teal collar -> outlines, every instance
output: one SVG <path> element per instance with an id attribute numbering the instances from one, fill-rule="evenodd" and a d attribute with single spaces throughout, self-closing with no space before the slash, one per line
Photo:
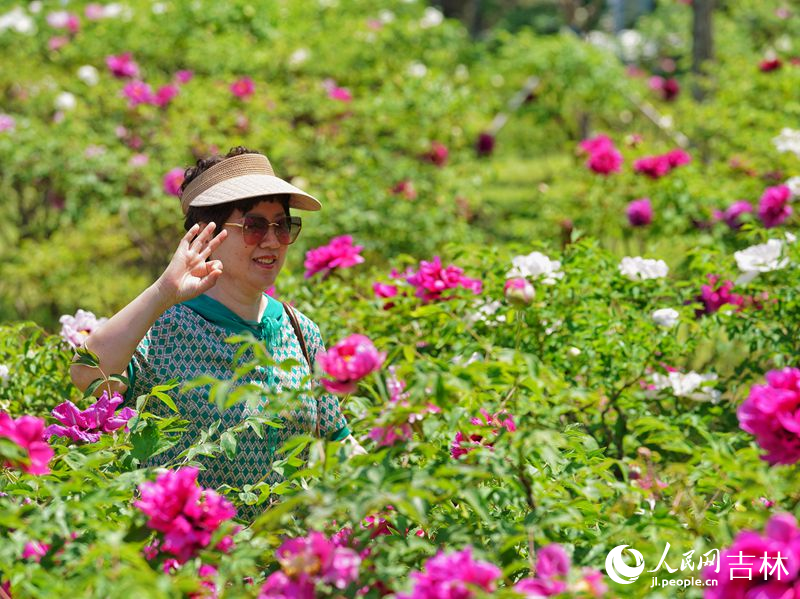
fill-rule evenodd
<path id="1" fill-rule="evenodd" d="M 208 321 L 223 328 L 231 335 L 244 333 L 248 331 L 254 334 L 257 339 L 265 341 L 267 346 L 277 346 L 284 311 L 283 304 L 265 293 L 268 303 L 260 322 L 246 320 L 237 315 L 222 303 L 204 294 L 181 303 Z"/>

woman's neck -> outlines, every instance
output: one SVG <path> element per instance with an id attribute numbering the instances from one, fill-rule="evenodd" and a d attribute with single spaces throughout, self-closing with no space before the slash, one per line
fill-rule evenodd
<path id="1" fill-rule="evenodd" d="M 221 303 L 240 317 L 246 320 L 259 322 L 263 313 L 266 308 L 268 301 L 262 291 L 255 295 L 247 293 L 240 289 L 234 290 L 228 290 L 224 286 L 220 286 L 219 283 L 204 293 L 209 297 Z"/>

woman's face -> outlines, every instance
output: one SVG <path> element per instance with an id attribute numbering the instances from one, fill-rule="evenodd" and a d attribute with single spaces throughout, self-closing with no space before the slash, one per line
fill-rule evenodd
<path id="1" fill-rule="evenodd" d="M 220 282 L 227 282 L 260 293 L 273 285 L 285 261 L 288 246 L 279 244 L 276 234 L 276 227 L 268 227 L 267 235 L 256 245 L 245 244 L 241 226 L 228 226 L 228 235 L 210 258 L 220 260 L 223 264 L 223 272 Z M 229 217 L 228 222 L 242 224 L 245 216 L 256 216 L 265 218 L 270 222 L 275 222 L 285 216 L 282 204 L 276 201 L 262 201 L 244 214 L 238 208 Z M 224 223 L 217 223 L 217 228 L 223 227 Z M 269 259 L 275 260 L 269 264 Z"/>

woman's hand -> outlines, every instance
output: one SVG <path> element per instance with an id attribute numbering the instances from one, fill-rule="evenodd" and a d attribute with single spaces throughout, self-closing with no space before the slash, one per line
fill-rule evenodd
<path id="1" fill-rule="evenodd" d="M 223 270 L 223 262 L 216 260 L 206 262 L 206 258 L 215 251 L 228 235 L 225 229 L 218 236 L 211 238 L 216 227 L 213 222 L 208 224 L 200 232 L 200 224 L 195 224 L 182 239 L 168 266 L 159 278 L 156 284 L 165 301 L 172 305 L 197 297 L 215 285 Z"/>

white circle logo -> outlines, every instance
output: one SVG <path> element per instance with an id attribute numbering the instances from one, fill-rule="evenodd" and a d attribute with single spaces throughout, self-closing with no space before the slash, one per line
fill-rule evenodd
<path id="1" fill-rule="evenodd" d="M 607 556 L 605 564 L 606 571 L 609 577 L 614 581 L 620 584 L 630 584 L 637 580 L 644 569 L 644 561 L 641 553 L 627 545 L 621 545 L 612 549 Z M 627 548 L 629 553 L 635 558 L 635 566 L 629 566 L 623 559 L 623 551 Z"/>

